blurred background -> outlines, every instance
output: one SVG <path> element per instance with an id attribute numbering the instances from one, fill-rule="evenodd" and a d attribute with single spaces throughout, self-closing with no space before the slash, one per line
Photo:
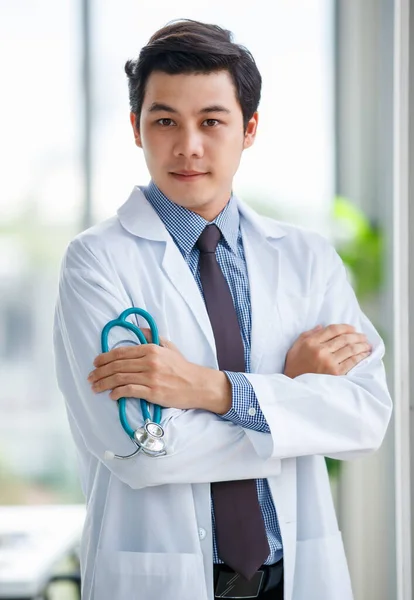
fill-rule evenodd
<path id="1" fill-rule="evenodd" d="M 135 147 L 129 120 L 127 83 L 123 68 L 127 58 L 135 58 L 152 33 L 171 19 L 190 18 L 216 23 L 233 31 L 236 41 L 250 48 L 263 77 L 259 132 L 255 147 L 244 153 L 234 191 L 260 212 L 319 231 L 334 242 L 345 262 L 362 307 L 383 336 L 388 351 L 385 359 L 390 389 L 395 385 L 394 258 L 393 141 L 394 113 L 394 0 L 275 0 L 257 0 L 253 7 L 227 0 L 211 0 L 205 7 L 186 0 L 149 2 L 142 0 L 94 1 L 0 0 L 0 69 L 2 81 L 0 139 L 2 193 L 0 204 L 0 575 L 12 568 L 1 560 L 1 553 L 12 537 L 15 550 L 23 554 L 24 542 L 1 528 L 14 519 L 49 520 L 53 512 L 59 524 L 72 518 L 69 532 L 59 552 L 63 562 L 53 563 L 53 571 L 71 571 L 76 565 L 76 538 L 83 519 L 83 499 L 78 481 L 76 458 L 62 399 L 56 385 L 52 347 L 52 326 L 60 263 L 66 245 L 77 232 L 114 213 L 136 184 L 147 184 L 149 177 L 142 153 Z M 382 449 L 370 458 L 350 463 L 328 462 L 340 526 L 343 532 L 356 600 L 396 600 L 399 565 L 396 544 L 396 427 L 393 419 Z M 76 598 L 73 589 L 57 584 L 48 591 L 51 598 Z M 6 589 L 0 578 L 0 598 L 13 597 Z"/>

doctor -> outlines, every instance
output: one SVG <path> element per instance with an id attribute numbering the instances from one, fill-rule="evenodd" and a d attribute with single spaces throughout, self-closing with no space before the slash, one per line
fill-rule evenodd
<path id="1" fill-rule="evenodd" d="M 151 177 L 148 187 L 135 187 L 117 215 L 81 233 L 70 243 L 63 261 L 55 315 L 54 342 L 57 374 L 79 458 L 82 489 L 87 500 L 87 514 L 81 546 L 82 600 L 212 600 L 216 597 L 298 600 L 352 600 L 352 593 L 343 545 L 334 510 L 324 456 L 348 461 L 369 454 L 382 444 L 392 410 L 382 359 L 385 350 L 381 338 L 359 307 L 342 262 L 332 246 L 318 234 L 259 216 L 232 193 L 232 184 L 243 150 L 252 146 L 257 132 L 261 78 L 250 52 L 232 42 L 228 30 L 188 20 L 176 22 L 155 33 L 136 61 L 127 61 L 132 126 L 137 147 L 142 148 Z M 155 458 L 139 454 L 131 460 L 107 460 L 105 450 L 127 455 L 135 448 L 119 423 L 116 399 L 126 396 L 129 422 L 135 427 L 143 426 L 139 398 L 162 405 L 167 455 Z M 100 334 L 105 324 L 133 305 L 150 311 L 159 326 L 162 345 L 139 345 L 133 334 L 114 328 L 108 354 L 100 352 Z M 145 321 L 135 320 L 151 342 Z"/>

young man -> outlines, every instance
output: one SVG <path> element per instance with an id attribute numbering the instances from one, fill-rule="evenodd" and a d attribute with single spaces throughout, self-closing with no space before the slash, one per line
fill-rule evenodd
<path id="1" fill-rule="evenodd" d="M 87 500 L 87 515 L 81 547 L 83 600 L 212 600 L 216 598 L 248 598 L 296 600 L 351 600 L 352 594 L 342 542 L 335 515 L 324 456 L 347 460 L 375 451 L 382 443 L 392 410 L 382 362 L 384 346 L 377 332 L 360 309 L 339 256 L 320 235 L 258 215 L 232 194 L 232 183 L 243 151 L 253 144 L 257 131 L 261 78 L 250 52 L 232 42 L 231 33 L 216 26 L 186 20 L 173 23 L 154 34 L 136 61 L 127 61 L 132 126 L 136 144 L 142 149 L 152 178 L 148 187 L 136 187 L 116 216 L 78 235 L 70 244 L 63 261 L 54 332 L 57 375 L 80 460 L 81 484 Z M 167 455 L 154 457 L 140 453 L 128 460 L 108 460 L 107 447 L 122 456 L 135 449 L 119 423 L 117 400 L 126 396 L 128 416 L 134 429 L 143 425 L 139 398 L 162 406 Z M 138 344 L 135 335 L 114 329 L 109 351 L 102 355 L 100 341 L 103 327 L 130 306 L 144 308 L 154 317 L 162 337 L 161 344 Z M 151 342 L 146 322 L 136 321 Z"/>

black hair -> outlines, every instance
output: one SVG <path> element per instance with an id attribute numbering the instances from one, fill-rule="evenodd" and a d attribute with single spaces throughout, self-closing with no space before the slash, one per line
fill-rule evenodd
<path id="1" fill-rule="evenodd" d="M 169 23 L 152 35 L 147 45 L 142 48 L 138 59 L 126 61 L 125 70 L 128 78 L 130 109 L 135 114 L 138 128 L 148 77 L 154 70 L 172 74 L 194 73 L 195 74 L 216 72 L 225 70 L 229 72 L 234 84 L 237 99 L 242 109 L 244 132 L 249 121 L 258 108 L 261 92 L 262 78 L 252 55 L 244 46 L 234 43 L 232 32 L 215 25 L 187 19 Z"/>

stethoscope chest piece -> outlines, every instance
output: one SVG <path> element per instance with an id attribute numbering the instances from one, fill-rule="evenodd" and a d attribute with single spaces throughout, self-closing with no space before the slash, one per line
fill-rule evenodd
<path id="1" fill-rule="evenodd" d="M 137 429 L 134 433 L 134 439 L 144 453 L 150 456 L 161 456 L 166 454 L 165 443 L 164 439 L 162 439 L 164 435 L 164 431 L 160 424 L 147 420 L 142 428 Z"/>

